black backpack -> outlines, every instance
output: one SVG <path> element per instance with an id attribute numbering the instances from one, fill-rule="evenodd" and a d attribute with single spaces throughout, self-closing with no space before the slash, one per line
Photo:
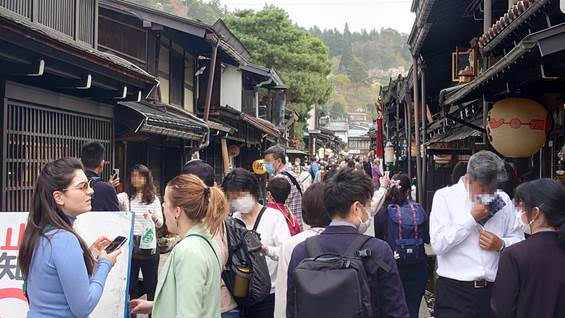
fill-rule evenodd
<path id="1" fill-rule="evenodd" d="M 390 271 L 390 267 L 381 260 L 371 256 L 371 249 L 362 249 L 363 245 L 373 237 L 363 235 L 359 235 L 350 245 L 343 255 L 321 252 L 318 236 L 306 239 L 307 252 L 309 257 L 301 261 L 292 273 L 295 284 L 295 317 L 300 318 L 322 317 L 327 318 L 366 318 L 373 317 L 373 313 L 376 308 L 372 308 L 370 287 L 364 265 L 364 259 L 371 259 L 386 272 Z"/>
<path id="2" fill-rule="evenodd" d="M 255 230 L 264 211 L 263 209 L 257 219 L 254 230 L 248 230 L 243 222 L 235 218 L 229 217 L 224 221 L 226 227 L 228 250 L 229 254 L 226 269 L 222 273 L 222 278 L 233 296 L 234 295 L 235 281 L 238 276 L 247 279 L 249 283 L 248 288 L 247 296 L 242 298 L 234 297 L 239 306 L 249 306 L 257 303 L 261 301 L 270 294 L 271 288 L 271 281 L 265 257 L 261 252 L 261 244 L 259 235 Z M 248 269 L 248 271 L 241 271 L 242 267 Z"/>

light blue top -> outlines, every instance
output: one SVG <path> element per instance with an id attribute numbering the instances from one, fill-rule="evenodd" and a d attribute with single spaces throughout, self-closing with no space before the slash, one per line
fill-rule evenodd
<path id="1" fill-rule="evenodd" d="M 27 281 L 27 290 L 30 308 L 27 317 L 32 318 L 38 317 L 61 318 L 87 317 L 94 309 L 100 300 L 107 276 L 112 266 L 111 261 L 104 259 L 99 259 L 93 276 L 89 278 L 83 256 L 83 251 L 76 236 L 65 230 L 55 229 L 45 233 L 49 239 L 41 237 L 33 257 Z M 74 218 L 68 218 L 73 222 Z"/>

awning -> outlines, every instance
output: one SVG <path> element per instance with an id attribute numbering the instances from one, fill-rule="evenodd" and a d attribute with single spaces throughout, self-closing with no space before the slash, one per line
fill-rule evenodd
<path id="1" fill-rule="evenodd" d="M 224 132 L 230 134 L 237 132 L 237 129 L 233 127 L 227 125 L 227 124 L 209 120 L 207 123 L 207 124 L 210 129 L 210 130 L 214 130 Z"/>
<path id="2" fill-rule="evenodd" d="M 240 116 L 243 121 L 253 126 L 259 130 L 273 137 L 278 138 L 280 137 L 280 131 L 271 123 L 267 121 L 260 118 L 255 117 L 242 112 Z"/>
<path id="3" fill-rule="evenodd" d="M 439 134 L 428 140 L 425 144 L 427 146 L 438 143 L 447 143 L 466 139 L 472 137 L 481 137 L 482 133 L 467 126 L 460 125 L 451 129 L 443 134 Z M 477 120 L 472 123 L 478 125 L 482 125 L 482 118 L 481 120 Z"/>
<path id="4" fill-rule="evenodd" d="M 260 65 L 252 64 L 247 64 L 240 67 L 241 70 L 256 74 L 267 79 L 271 79 L 272 81 L 271 85 L 266 85 L 279 89 L 284 89 L 288 88 L 281 79 L 280 77 L 274 69 L 270 69 Z"/>
<path id="5" fill-rule="evenodd" d="M 540 56 L 543 57 L 561 51 L 565 50 L 565 22 L 553 27 L 528 35 L 513 49 L 494 65 L 467 84 L 458 89 L 446 94 L 446 98 L 441 105 L 452 105 L 461 101 L 461 100 L 477 90 L 495 77 L 499 75 L 507 69 L 511 68 L 517 61 L 521 57 L 538 47 Z"/>
<path id="6" fill-rule="evenodd" d="M 116 117 L 137 133 L 141 132 L 203 142 L 208 137 L 208 127 L 203 121 L 194 116 L 172 106 L 163 104 L 153 103 L 144 101 L 140 102 L 122 102 L 118 103 L 121 107 L 116 107 Z"/>

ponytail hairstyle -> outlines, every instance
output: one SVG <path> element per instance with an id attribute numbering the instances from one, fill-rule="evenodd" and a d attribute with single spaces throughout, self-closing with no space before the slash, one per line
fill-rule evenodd
<path id="1" fill-rule="evenodd" d="M 18 262 L 24 281 L 29 276 L 30 269 L 32 258 L 39 241 L 42 236 L 50 239 L 46 234 L 48 228 L 67 231 L 73 234 L 78 240 L 83 252 L 84 261 L 89 275 L 92 275 L 95 263 L 95 261 L 88 247 L 84 241 L 74 230 L 71 223 L 68 218 L 56 203 L 53 194 L 56 191 L 62 191 L 70 186 L 77 170 L 83 170 L 83 166 L 79 160 L 75 158 L 63 158 L 49 163 L 44 166 L 36 182 L 31 201 L 31 208 L 28 218 L 27 225 L 22 238 L 19 250 Z"/>
<path id="2" fill-rule="evenodd" d="M 194 175 L 190 174 L 181 174 L 168 182 L 167 187 L 169 187 L 169 198 L 173 207 L 180 207 L 190 220 L 203 223 L 212 236 L 216 234 L 220 228 L 229 211 L 227 201 L 221 189 L 215 186 L 211 187 L 207 186 L 201 179 Z"/>
<path id="3" fill-rule="evenodd" d="M 411 190 L 411 183 L 410 179 L 406 174 L 402 173 L 397 173 L 392 177 L 390 187 L 385 198 L 385 202 L 384 206 L 387 206 L 391 204 L 401 206 L 408 202 L 409 198 L 408 196 Z"/>
<path id="4" fill-rule="evenodd" d="M 528 217 L 532 217 L 532 211 L 536 206 L 544 216 L 548 225 L 554 227 L 559 228 L 559 239 L 561 244 L 565 249 L 565 209 L 563 206 L 563 201 L 565 197 L 565 186 L 555 180 L 543 178 L 521 184 L 516 190 L 514 199 L 517 204 L 523 204 L 526 213 Z"/>

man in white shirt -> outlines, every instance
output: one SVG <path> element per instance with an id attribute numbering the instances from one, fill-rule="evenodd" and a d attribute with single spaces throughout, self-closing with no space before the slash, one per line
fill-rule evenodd
<path id="1" fill-rule="evenodd" d="M 503 160 L 490 151 L 480 151 L 470 158 L 467 169 L 467 174 L 455 185 L 438 190 L 434 196 L 430 220 L 431 245 L 438 258 L 435 312 L 436 317 L 441 318 L 475 317 L 480 318 L 494 317 L 490 307 L 490 301 L 492 285 L 495 279 L 498 266 L 499 254 L 504 248 L 524 239 L 524 234 L 515 212 L 513 203 L 507 194 L 496 188 L 507 178 Z M 501 208 L 491 208 L 499 200 Z M 497 212 L 492 216 L 491 211 Z"/>

